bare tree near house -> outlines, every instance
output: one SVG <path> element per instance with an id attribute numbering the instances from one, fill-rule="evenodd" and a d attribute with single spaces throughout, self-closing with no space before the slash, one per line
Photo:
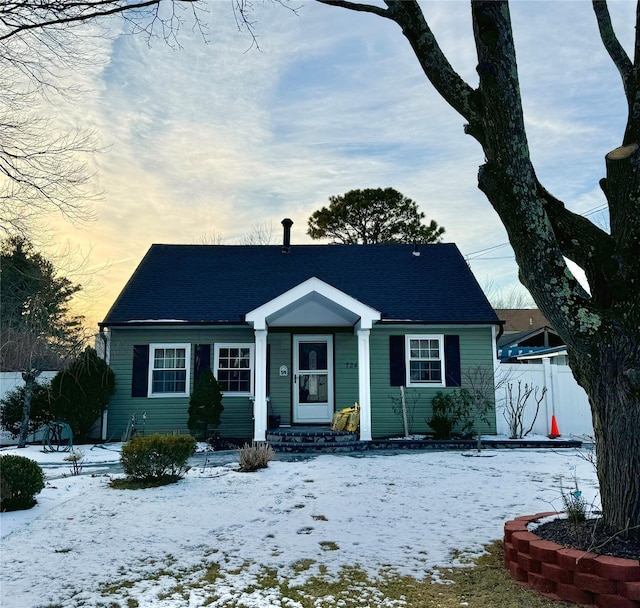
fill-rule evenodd
<path id="1" fill-rule="evenodd" d="M 479 143 L 486 158 L 478 173 L 478 185 L 504 224 L 519 267 L 521 281 L 566 344 L 573 373 L 590 398 L 596 441 L 599 480 L 605 523 L 615 530 L 629 529 L 634 536 L 640 535 L 640 348 L 640 104 L 640 7 L 637 11 L 634 58 L 629 57 L 617 39 L 605 0 L 594 0 L 593 6 L 602 41 L 620 74 L 629 109 L 625 132 L 620 134 L 620 146 L 605 156 L 606 177 L 599 181 L 608 203 L 611 224 L 609 233 L 569 210 L 541 184 L 532 165 L 524 122 L 515 50 L 508 1 L 471 1 L 471 13 L 477 56 L 478 88 L 472 87 L 455 71 L 440 48 L 417 0 L 385 0 L 383 7 L 344 0 L 318 0 L 324 4 L 372 14 L 398 23 L 425 74 L 440 94 L 466 120 L 465 132 Z M 571 273 L 564 258 L 572 260 L 585 271 L 592 294 L 586 292 Z"/>
<path id="2" fill-rule="evenodd" d="M 5 371 L 20 371 L 25 382 L 25 391 L 18 447 L 25 447 L 29 429 L 29 417 L 34 386 L 39 374 L 48 369 L 58 369 L 80 352 L 86 337 L 82 329 L 82 319 L 70 313 L 69 304 L 72 297 L 81 289 L 64 277 L 59 276 L 52 264 L 35 251 L 29 242 L 19 237 L 13 237 L 2 242 L 1 255 L 2 280 L 0 284 L 0 370 Z"/>
<path id="3" fill-rule="evenodd" d="M 240 236 L 238 240 L 240 245 L 269 245 L 274 243 L 274 231 L 272 223 L 260 222 L 255 222 L 248 231 Z"/>

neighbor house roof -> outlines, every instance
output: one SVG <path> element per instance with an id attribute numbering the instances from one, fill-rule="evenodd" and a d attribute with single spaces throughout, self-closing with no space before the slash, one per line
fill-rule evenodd
<path id="1" fill-rule="evenodd" d="M 539 309 L 535 308 L 531 309 L 496 309 L 497 316 L 505 322 L 504 329 L 504 333 L 527 332 L 546 326 L 551 328 L 551 325 Z"/>
<path id="2" fill-rule="evenodd" d="M 455 244 L 420 245 L 416 252 L 412 245 L 385 244 L 378 245 L 293 245 L 285 253 L 280 245 L 233 246 L 215 245 L 152 245 L 104 319 L 102 326 L 142 323 L 244 324 L 246 314 L 312 277 L 316 277 L 380 312 L 382 322 L 498 324 L 497 317 Z"/>

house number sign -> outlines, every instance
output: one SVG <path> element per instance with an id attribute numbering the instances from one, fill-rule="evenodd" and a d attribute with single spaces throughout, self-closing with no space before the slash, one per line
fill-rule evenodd
<path id="1" fill-rule="evenodd" d="M 284 377 L 288 376 L 288 369 L 286 365 L 281 365 L 279 369 L 279 376 Z"/>

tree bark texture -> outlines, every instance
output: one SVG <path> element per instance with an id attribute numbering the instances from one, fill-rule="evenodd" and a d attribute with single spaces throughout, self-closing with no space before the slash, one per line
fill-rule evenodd
<path id="1" fill-rule="evenodd" d="M 342 8 L 371 12 L 399 24 L 425 74 L 445 100 L 469 122 L 464 129 L 482 145 L 486 160 L 478 172 L 478 183 L 505 226 L 518 263 L 520 279 L 568 347 L 571 369 L 590 399 L 596 439 L 598 476 L 605 523 L 618 532 L 625 530 L 632 536 L 640 536 L 640 88 L 640 26 L 637 30 L 634 59 L 629 58 L 616 38 L 605 0 L 594 0 L 593 7 L 603 43 L 620 73 L 630 112 L 620 146 L 606 156 L 606 177 L 600 181 L 610 209 L 611 227 L 610 235 L 567 208 L 539 183 L 530 156 L 521 101 L 515 46 L 512 34 L 509 6 L 507 0 L 472 0 L 471 6 L 479 80 L 476 90 L 463 81 L 445 58 L 416 0 L 385 0 L 386 10 L 347 0 L 319 0 Z M 590 294 L 576 281 L 564 258 L 572 259 L 586 272 Z M 640 25 L 640 7 L 636 14 Z"/>

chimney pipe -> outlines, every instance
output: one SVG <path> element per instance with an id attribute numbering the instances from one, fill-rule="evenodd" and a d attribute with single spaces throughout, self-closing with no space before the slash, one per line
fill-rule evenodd
<path id="1" fill-rule="evenodd" d="M 293 225 L 293 221 L 288 218 L 284 218 L 281 223 L 284 228 L 283 240 L 282 253 L 289 253 L 290 248 L 290 244 L 291 226 Z"/>

